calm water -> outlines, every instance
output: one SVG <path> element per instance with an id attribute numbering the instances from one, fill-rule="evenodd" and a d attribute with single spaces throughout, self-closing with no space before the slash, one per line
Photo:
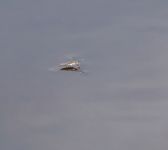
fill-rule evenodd
<path id="1" fill-rule="evenodd" d="M 144 0 L 140 1 L 122 0 L 103 0 L 105 1 L 87 0 L 83 1 L 79 0 L 56 0 L 58 1 L 50 0 L 46 1 L 40 0 L 33 1 L 17 0 L 1 0 L 0 3 L 0 150 L 99 150 L 168 150 L 168 144 L 168 69 L 168 43 L 168 2 L 163 0 Z M 85 76 L 70 72 L 48 72 L 49 68 L 65 60 L 68 55 L 84 58 L 83 67 L 89 73 Z"/>

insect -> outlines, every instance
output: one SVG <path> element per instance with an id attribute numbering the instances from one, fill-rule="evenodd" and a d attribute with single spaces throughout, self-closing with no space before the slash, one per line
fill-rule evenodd
<path id="1" fill-rule="evenodd" d="M 60 67 L 60 70 L 69 71 L 80 71 L 80 62 L 77 60 L 71 60 L 64 63 L 62 63 L 57 67 Z"/>
<path id="2" fill-rule="evenodd" d="M 66 63 L 61 63 L 58 65 L 54 67 L 50 68 L 49 67 L 49 71 L 54 71 L 52 72 L 61 71 L 69 71 L 74 72 L 87 73 L 85 72 L 81 69 L 80 61 L 78 59 L 72 58 L 70 60 L 65 62 Z"/>

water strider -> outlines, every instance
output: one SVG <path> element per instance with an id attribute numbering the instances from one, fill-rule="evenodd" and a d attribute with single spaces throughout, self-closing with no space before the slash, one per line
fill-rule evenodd
<path id="1" fill-rule="evenodd" d="M 57 66 L 55 67 L 49 68 L 49 71 L 54 71 L 52 72 L 61 71 L 73 71 L 74 72 L 87 73 L 85 72 L 81 69 L 80 61 L 76 59 L 72 59 L 63 63 L 61 63 Z"/>

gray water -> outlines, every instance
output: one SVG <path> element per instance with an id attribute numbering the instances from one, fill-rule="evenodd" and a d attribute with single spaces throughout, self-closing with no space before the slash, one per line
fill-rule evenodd
<path id="1" fill-rule="evenodd" d="M 0 3 L 0 149 L 3 150 L 168 150 L 168 141 L 168 66 L 168 2 L 164 0 L 143 0 L 139 1 L 125 0 L 54 0 L 45 1 L 41 0 L 1 0 Z M 49 72 L 47 69 L 66 60 L 69 55 L 77 56 L 86 59 L 82 62 L 83 68 L 87 70 L 87 75 L 83 75 L 73 72 Z"/>

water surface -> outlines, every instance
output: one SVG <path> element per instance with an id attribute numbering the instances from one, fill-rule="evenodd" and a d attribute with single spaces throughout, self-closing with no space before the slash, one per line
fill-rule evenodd
<path id="1" fill-rule="evenodd" d="M 102 1 L 90 0 L 81 1 L 77 0 L 65 1 L 67 0 L 47 1 L 40 0 L 32 1 L 10 0 L 6 1 L 2 0 L 0 3 L 0 150 L 7 150 L 95 150 L 159 150 L 167 150 L 168 146 L 167 140 L 168 138 L 168 94 L 167 65 L 168 47 L 167 43 L 168 39 L 168 12 L 167 8 L 168 2 L 161 0 L 144 0 L 140 1 L 122 0 L 106 0 Z M 49 72 L 48 68 L 65 60 L 67 55 L 74 55 L 85 59 L 83 63 L 84 67 L 88 72 L 87 76 L 83 76 L 78 73 L 64 72 Z"/>

